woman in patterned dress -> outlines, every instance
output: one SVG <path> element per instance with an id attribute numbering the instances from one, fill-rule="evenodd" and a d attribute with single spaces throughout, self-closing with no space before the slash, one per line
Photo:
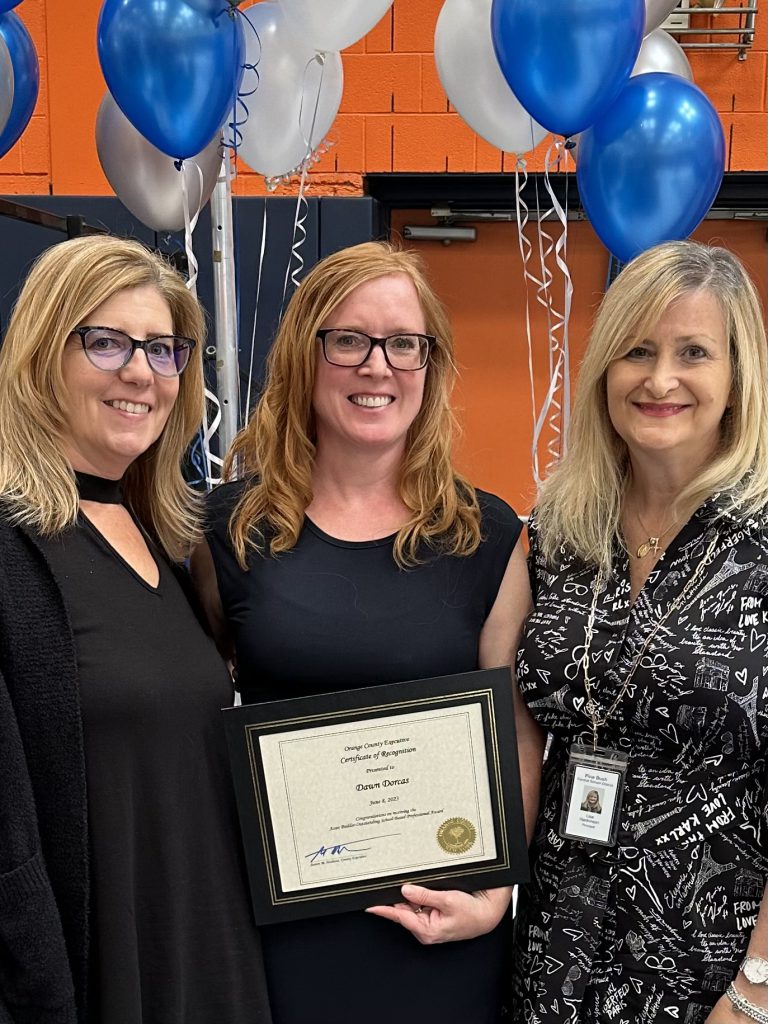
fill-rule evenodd
<path id="1" fill-rule="evenodd" d="M 520 896 L 516 933 L 514 1020 L 529 1024 L 721 1023 L 768 1019 L 768 985 L 758 982 L 768 965 L 768 907 L 760 909 L 768 872 L 765 838 L 768 731 L 768 546 L 764 511 L 768 497 L 768 360 L 762 315 L 755 289 L 738 260 L 725 250 L 677 241 L 647 251 L 627 266 L 603 300 L 581 370 L 568 454 L 544 487 L 531 521 L 529 563 L 535 606 L 524 631 L 517 662 L 519 687 L 534 717 L 551 735 L 532 859 L 532 883 Z M 606 748 L 627 762 L 622 806 L 616 814 L 614 843 L 605 845 L 562 836 L 563 784 L 573 743 Z M 574 785 L 565 817 L 578 820 L 584 790 Z M 618 801 L 608 792 L 593 823 L 607 819 Z"/>

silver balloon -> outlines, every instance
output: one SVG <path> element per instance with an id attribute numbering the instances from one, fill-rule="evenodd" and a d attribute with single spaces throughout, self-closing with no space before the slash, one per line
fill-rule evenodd
<path id="1" fill-rule="evenodd" d="M 436 25 L 434 53 L 439 77 L 450 100 L 464 121 L 479 135 L 492 145 L 508 152 L 523 153 L 532 149 L 547 135 L 547 131 L 534 121 L 515 96 L 501 72 L 494 50 L 491 32 L 491 0 L 446 0 Z"/>
<path id="2" fill-rule="evenodd" d="M 246 31 L 246 64 L 257 66 L 259 74 L 258 84 L 252 94 L 242 97 L 247 109 L 247 118 L 239 109 L 237 120 L 242 137 L 238 147 L 238 155 L 251 169 L 269 177 L 277 177 L 293 170 L 323 141 L 337 114 L 343 92 L 343 70 L 339 53 L 318 54 L 314 48 L 297 37 L 291 24 L 287 22 L 280 5 L 272 0 L 264 0 L 247 9 L 248 17 L 256 31 Z M 252 88 L 247 70 L 241 87 L 245 92 Z"/>
<path id="3" fill-rule="evenodd" d="M 12 107 L 14 91 L 14 76 L 13 67 L 7 44 L 0 34 L 0 134 L 5 129 Z"/>
<path id="4" fill-rule="evenodd" d="M 156 231 L 177 231 L 184 228 L 184 213 L 181 175 L 185 176 L 190 210 L 192 215 L 208 201 L 215 185 L 221 165 L 220 144 L 218 134 L 200 154 L 184 161 L 181 172 L 177 169 L 174 160 L 148 142 L 127 119 L 108 91 L 102 100 L 97 116 L 95 133 L 98 156 L 103 170 L 115 193 L 125 207 L 147 226 Z"/>
<path id="5" fill-rule="evenodd" d="M 291 23 L 294 36 L 315 50 L 330 52 L 342 50 L 365 36 L 381 19 L 392 4 L 394 0 L 281 0 L 282 9 Z M 249 7 L 248 14 L 250 18 L 254 9 Z"/>
<path id="6" fill-rule="evenodd" d="M 645 35 L 649 34 L 660 27 L 673 10 L 678 6 L 678 0 L 645 0 L 646 10 Z"/>
<path id="7" fill-rule="evenodd" d="M 644 39 L 637 60 L 631 73 L 631 77 L 652 72 L 666 72 L 687 79 L 690 83 L 694 81 L 693 73 L 689 62 L 683 50 L 677 42 L 663 29 L 657 29 Z"/>

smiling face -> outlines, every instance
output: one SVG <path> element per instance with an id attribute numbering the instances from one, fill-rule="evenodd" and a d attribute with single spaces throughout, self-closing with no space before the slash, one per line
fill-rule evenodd
<path id="1" fill-rule="evenodd" d="M 120 478 L 131 463 L 154 443 L 163 431 L 179 391 L 179 377 L 166 378 L 153 373 L 142 350 L 137 350 L 127 365 L 114 373 L 102 370 L 89 363 L 78 335 L 73 335 L 66 342 L 62 364 L 64 391 L 62 402 L 66 421 L 64 444 L 65 453 L 74 469 L 112 479 Z M 83 319 L 83 325 L 115 328 L 139 340 L 149 337 L 173 334 L 172 316 L 167 302 L 155 287 L 148 285 L 120 290 Z"/>
<path id="2" fill-rule="evenodd" d="M 381 346 L 375 347 L 364 364 L 356 367 L 332 365 L 324 358 L 321 343 L 317 341 L 316 366 L 312 402 L 315 417 L 318 449 L 331 444 L 346 446 L 404 450 L 407 432 L 420 410 L 428 367 L 414 371 L 393 369 L 387 364 Z M 337 306 L 321 327 L 357 330 L 374 337 L 387 337 L 400 333 L 427 333 L 426 321 L 415 286 L 405 273 L 395 273 L 373 279 L 358 286 Z"/>
<path id="3" fill-rule="evenodd" d="M 627 351 L 609 365 L 606 376 L 607 406 L 614 429 L 627 444 L 630 456 L 683 459 L 693 472 L 708 460 L 718 447 L 721 431 L 721 420 L 730 401 L 732 378 L 728 339 L 723 315 L 717 299 L 707 291 L 700 290 L 685 294 L 670 304 L 647 338 L 635 340 Z"/>

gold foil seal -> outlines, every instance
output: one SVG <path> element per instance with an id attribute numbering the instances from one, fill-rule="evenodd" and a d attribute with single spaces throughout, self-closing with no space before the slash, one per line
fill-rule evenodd
<path id="1" fill-rule="evenodd" d="M 475 827 L 470 821 L 462 817 L 454 817 L 448 819 L 441 824 L 437 831 L 437 841 L 443 850 L 449 853 L 456 854 L 464 853 L 474 845 L 477 835 Z"/>

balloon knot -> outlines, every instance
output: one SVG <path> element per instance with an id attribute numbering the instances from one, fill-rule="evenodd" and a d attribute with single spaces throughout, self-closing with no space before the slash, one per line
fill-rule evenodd
<path id="1" fill-rule="evenodd" d="M 183 159 L 179 159 L 174 161 L 174 166 L 177 171 L 181 172 L 183 167 Z"/>
<path id="2" fill-rule="evenodd" d="M 565 140 L 565 149 L 570 151 L 576 148 L 577 144 L 575 140 L 568 136 Z"/>

